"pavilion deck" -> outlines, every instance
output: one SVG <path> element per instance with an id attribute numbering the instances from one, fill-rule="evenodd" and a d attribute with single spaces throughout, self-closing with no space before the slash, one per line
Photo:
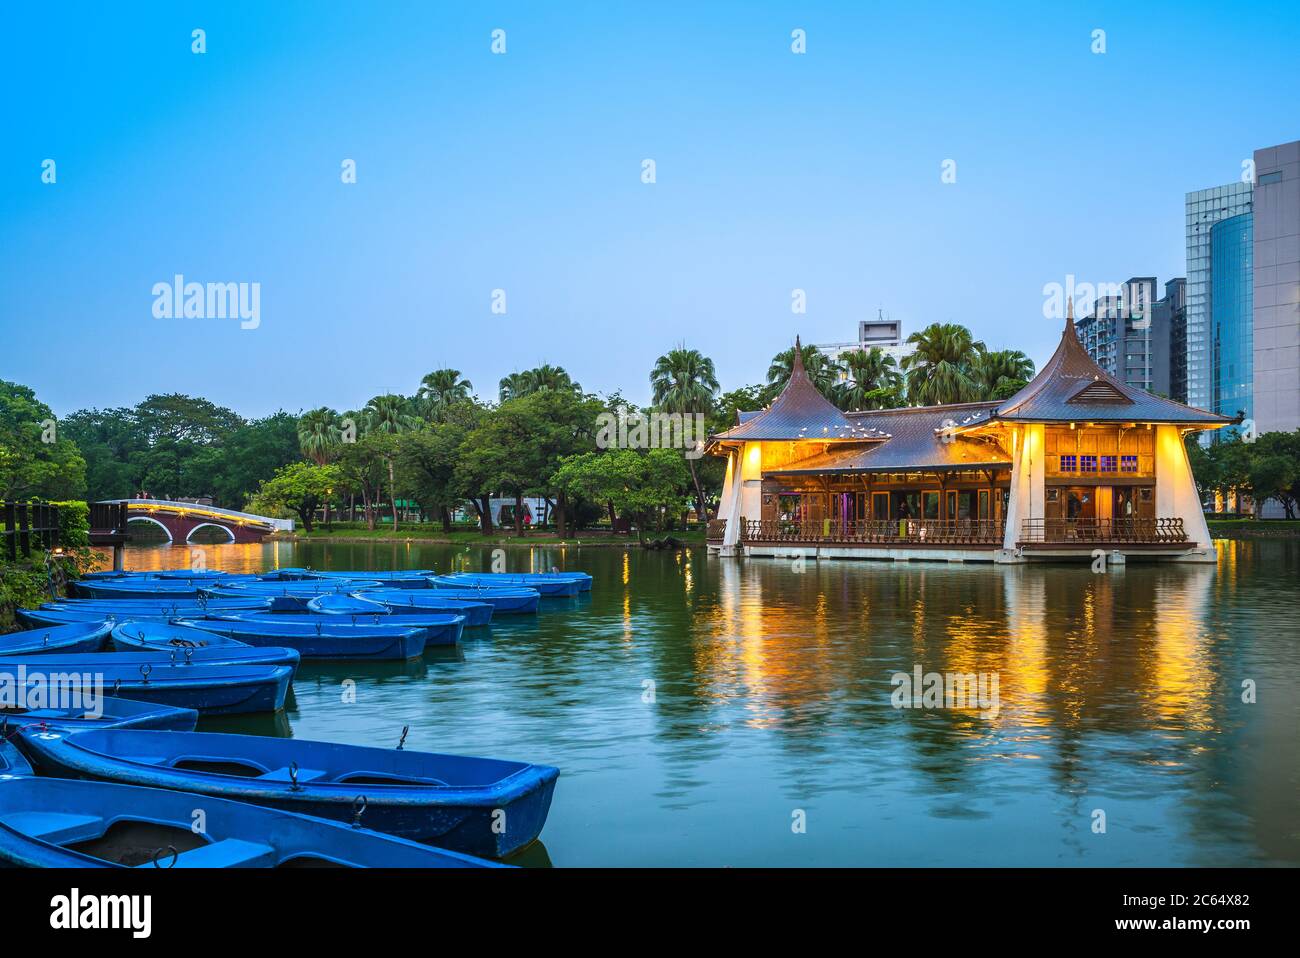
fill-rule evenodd
<path id="1" fill-rule="evenodd" d="M 1006 530 L 1002 521 L 965 519 L 815 520 L 754 520 L 741 518 L 740 543 L 780 543 L 792 545 L 885 546 L 924 548 L 1001 548 Z M 1132 518 L 1110 519 L 1084 518 L 1023 519 L 1017 545 L 1028 549 L 1093 548 L 1178 548 L 1191 546 L 1180 518 Z M 710 520 L 706 535 L 709 543 L 721 544 L 726 526 L 723 520 Z"/>

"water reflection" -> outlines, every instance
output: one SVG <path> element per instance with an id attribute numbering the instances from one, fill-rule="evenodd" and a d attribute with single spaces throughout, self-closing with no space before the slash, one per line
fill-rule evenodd
<path id="1" fill-rule="evenodd" d="M 1296 746 L 1300 544 L 1287 541 L 1219 542 L 1219 567 L 1132 564 L 1097 575 L 1084 566 L 979 566 L 866 563 L 710 559 L 701 551 L 665 553 L 607 548 L 507 550 L 508 569 L 582 568 L 596 576 L 594 592 L 577 599 L 545 601 L 538 616 L 500 617 L 489 630 L 468 630 L 460 650 L 431 650 L 413 666 L 303 665 L 288 713 L 247 731 L 391 746 L 410 724 L 408 747 L 513 757 L 556 764 L 563 770 L 544 840 L 555 864 L 1217 864 L 1300 861 L 1295 823 L 1300 769 Z M 207 546 L 207 566 L 245 572 L 274 567 L 489 569 L 490 550 L 403 543 Z M 999 709 L 894 709 L 891 675 L 923 671 L 998 675 Z M 134 567 L 188 567 L 187 548 L 161 547 L 131 552 Z M 795 836 L 789 825 L 796 808 L 808 815 L 808 833 Z M 1096 808 L 1107 814 L 1106 835 L 1090 830 Z M 1242 702 L 1242 681 L 1254 681 L 1259 701 Z"/>

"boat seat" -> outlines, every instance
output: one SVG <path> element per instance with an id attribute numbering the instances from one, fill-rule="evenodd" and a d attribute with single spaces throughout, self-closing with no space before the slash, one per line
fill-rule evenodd
<path id="1" fill-rule="evenodd" d="M 22 811 L 0 816 L 0 822 L 20 833 L 53 844 L 61 845 L 96 838 L 104 833 L 106 826 L 102 817 L 61 812 L 35 811 Z"/>
<path id="2" fill-rule="evenodd" d="M 267 781 L 287 782 L 291 781 L 289 766 L 279 768 L 269 771 L 256 778 Z M 297 773 L 297 780 L 300 784 L 317 780 L 325 776 L 326 771 L 306 768 L 298 768 Z"/>
<path id="3" fill-rule="evenodd" d="M 202 868 L 267 867 L 277 864 L 278 852 L 272 846 L 238 839 L 224 839 L 180 853 L 176 858 L 175 867 Z M 169 867 L 170 853 L 160 854 L 159 865 L 164 868 Z M 154 868 L 152 861 L 137 867 Z"/>

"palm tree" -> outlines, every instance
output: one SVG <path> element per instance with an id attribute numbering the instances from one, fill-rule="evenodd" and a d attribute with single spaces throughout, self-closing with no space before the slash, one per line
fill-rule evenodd
<path id="1" fill-rule="evenodd" d="M 713 361 L 696 350 L 687 348 L 684 343 L 658 359 L 649 377 L 655 406 L 667 413 L 689 416 L 697 414 L 702 415 L 712 408 L 719 386 Z M 702 519 L 706 517 L 706 504 L 696 470 L 694 457 L 686 456 L 696 493 L 697 515 Z"/>
<path id="2" fill-rule="evenodd" d="M 499 399 L 503 402 L 509 399 L 518 398 L 542 391 L 571 391 L 581 394 L 581 388 L 562 367 L 545 364 L 522 372 L 513 373 L 499 381 Z"/>
<path id="3" fill-rule="evenodd" d="M 973 377 L 977 383 L 983 399 L 1002 399 L 1007 398 L 1033 377 L 1036 368 L 1030 358 L 1020 350 L 1009 350 L 990 351 L 978 344 L 972 370 Z"/>
<path id="4" fill-rule="evenodd" d="M 531 391 L 528 372 L 515 372 L 499 380 L 499 401 L 504 402 L 513 398 L 518 398 L 526 395 Z"/>
<path id="5" fill-rule="evenodd" d="M 297 435 L 301 452 L 319 466 L 325 465 L 335 457 L 342 438 L 342 434 L 338 414 L 330 407 L 321 407 L 303 414 L 299 419 L 297 425 Z M 324 519 L 327 530 L 330 526 L 330 497 L 326 496 L 324 507 L 325 511 Z"/>
<path id="6" fill-rule="evenodd" d="M 297 435 L 302 453 L 318 465 L 325 465 L 335 457 L 342 435 L 338 414 L 329 407 L 321 407 L 304 413 L 299 419 L 297 425 Z"/>
<path id="7" fill-rule="evenodd" d="M 980 388 L 972 373 L 975 357 L 984 344 L 974 341 L 969 330 L 960 324 L 935 323 L 908 336 L 907 342 L 915 347 L 915 351 L 902 359 L 902 367 L 906 374 L 908 400 L 913 405 L 933 405 L 976 401 L 980 396 Z"/>
<path id="8" fill-rule="evenodd" d="M 901 392 L 902 380 L 894 357 L 879 347 L 873 346 L 868 350 L 858 349 L 841 358 L 849 378 L 842 388 L 840 394 L 845 410 L 859 410 L 882 408 L 884 404 L 880 391 Z"/>
<path id="9" fill-rule="evenodd" d="M 420 420 L 409 412 L 409 402 L 404 396 L 393 394 L 384 394 L 371 399 L 361 413 L 365 418 L 366 432 L 398 434 L 420 426 Z M 393 456 L 386 456 L 390 481 L 390 495 L 394 532 L 396 532 L 398 520 L 396 501 L 395 474 Z"/>
<path id="10" fill-rule="evenodd" d="M 840 366 L 812 345 L 801 345 L 800 352 L 806 373 L 813 384 L 828 400 L 835 402 L 842 370 Z M 767 373 L 767 382 L 779 391 L 789 380 L 793 366 L 794 348 L 792 347 L 775 355 Z"/>
<path id="11" fill-rule="evenodd" d="M 471 382 L 462 378 L 459 370 L 445 368 L 432 371 L 423 378 L 416 397 L 424 415 L 431 421 L 440 421 L 448 408 L 456 403 L 468 400 L 472 393 L 473 387 Z"/>

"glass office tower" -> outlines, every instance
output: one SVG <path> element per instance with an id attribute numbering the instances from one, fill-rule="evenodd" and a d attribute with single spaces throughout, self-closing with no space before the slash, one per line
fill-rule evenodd
<path id="1" fill-rule="evenodd" d="M 1210 410 L 1225 415 L 1253 418 L 1253 213 L 1243 213 L 1215 223 L 1210 230 L 1210 268 L 1209 305 L 1213 376 Z"/>
<path id="2" fill-rule="evenodd" d="M 1212 265 L 1211 252 L 1212 230 L 1217 222 L 1252 212 L 1252 183 L 1240 182 L 1186 194 L 1186 276 L 1187 404 L 1209 410 L 1213 409 L 1216 377 L 1210 307 Z"/>

